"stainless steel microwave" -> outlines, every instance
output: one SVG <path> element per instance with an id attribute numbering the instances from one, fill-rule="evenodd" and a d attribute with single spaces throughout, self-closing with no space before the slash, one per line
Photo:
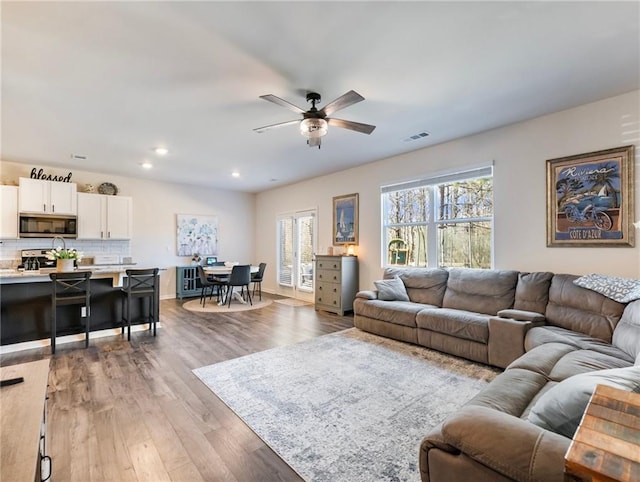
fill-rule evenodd
<path id="1" fill-rule="evenodd" d="M 19 236 L 22 238 L 47 238 L 57 236 L 67 238 L 77 238 L 77 217 L 75 216 L 36 214 L 20 214 L 19 219 Z"/>

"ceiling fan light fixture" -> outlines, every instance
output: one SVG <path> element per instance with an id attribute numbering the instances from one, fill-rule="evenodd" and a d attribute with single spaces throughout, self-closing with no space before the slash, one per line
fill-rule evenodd
<path id="1" fill-rule="evenodd" d="M 301 134 L 309 139 L 313 139 L 322 137 L 326 135 L 328 131 L 328 125 L 326 120 L 321 118 L 306 118 L 301 121 L 300 126 L 300 130 Z"/>

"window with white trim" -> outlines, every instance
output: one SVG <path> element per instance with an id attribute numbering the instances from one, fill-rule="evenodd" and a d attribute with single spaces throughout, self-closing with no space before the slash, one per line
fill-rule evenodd
<path id="1" fill-rule="evenodd" d="M 493 178 L 492 167 L 484 167 L 457 173 L 381 187 L 383 243 L 383 266 L 446 267 L 491 268 L 493 247 Z"/>

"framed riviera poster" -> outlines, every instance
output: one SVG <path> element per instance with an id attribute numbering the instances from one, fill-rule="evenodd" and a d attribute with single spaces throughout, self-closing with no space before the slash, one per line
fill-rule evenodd
<path id="1" fill-rule="evenodd" d="M 358 193 L 339 196 L 333 198 L 333 245 L 358 244 Z"/>
<path id="2" fill-rule="evenodd" d="M 547 160 L 547 246 L 634 246 L 634 145 L 622 147 L 561 158 Z"/>

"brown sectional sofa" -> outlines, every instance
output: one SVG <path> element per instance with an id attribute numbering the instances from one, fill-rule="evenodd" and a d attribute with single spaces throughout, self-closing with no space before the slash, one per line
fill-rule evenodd
<path id="1" fill-rule="evenodd" d="M 384 272 L 384 279 L 401 278 L 410 301 L 382 301 L 375 290 L 359 292 L 354 305 L 356 327 L 380 335 L 420 345 L 505 369 L 489 386 L 426 436 L 421 445 L 419 458 L 422 479 L 426 482 L 455 481 L 562 481 L 565 454 L 571 439 L 555 427 L 545 427 L 543 408 L 547 399 L 568 390 L 585 376 L 602 376 L 605 382 L 618 374 L 600 370 L 622 369 L 624 377 L 631 377 L 633 386 L 640 386 L 640 300 L 624 305 L 573 283 L 577 276 L 544 272 L 530 273 L 501 270 L 390 268 Z"/>

